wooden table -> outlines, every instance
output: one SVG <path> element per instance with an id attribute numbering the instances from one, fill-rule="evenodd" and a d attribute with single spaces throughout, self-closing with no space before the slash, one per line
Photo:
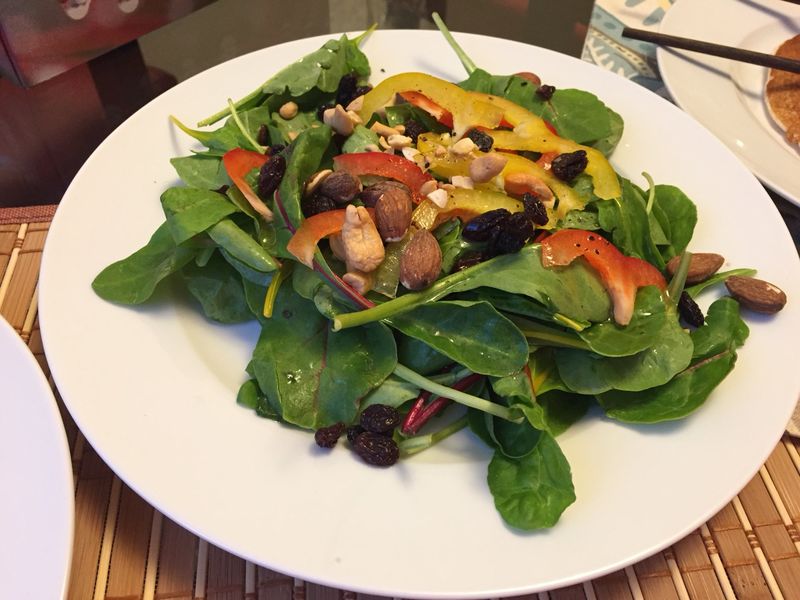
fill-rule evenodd
<path id="1" fill-rule="evenodd" d="M 72 455 L 75 486 L 75 538 L 69 598 L 74 600 L 193 599 L 232 600 L 236 599 L 285 600 L 355 598 L 367 599 L 373 597 L 304 582 L 249 563 L 208 543 L 162 515 L 121 482 L 85 440 L 61 404 Z M 559 600 L 645 599 L 650 600 L 800 598 L 800 441 L 785 435 L 757 475 L 725 508 L 695 532 L 661 553 L 630 567 L 585 584 L 523 597 Z M 38 272 L 42 250 L 55 206 L 0 210 L 0 311 L 29 345 L 49 376 L 36 317 Z"/>

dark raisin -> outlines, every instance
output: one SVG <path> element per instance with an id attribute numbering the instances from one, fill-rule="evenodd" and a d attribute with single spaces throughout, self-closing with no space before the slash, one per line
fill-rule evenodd
<path id="1" fill-rule="evenodd" d="M 405 130 L 403 135 L 404 135 L 410 138 L 415 145 L 418 141 L 418 136 L 426 132 L 426 128 L 422 124 L 417 121 L 412 119 L 408 119 L 404 124 Z"/>
<path id="2" fill-rule="evenodd" d="M 534 230 L 533 224 L 527 215 L 524 212 L 511 214 L 500 226 L 500 232 L 494 240 L 492 244 L 492 249 L 495 254 L 511 254 L 519 251 L 533 234 Z"/>
<path id="3" fill-rule="evenodd" d="M 360 425 L 356 424 L 348 428 L 346 433 L 347 439 L 350 444 L 353 444 L 358 436 L 366 430 Z"/>
<path id="4" fill-rule="evenodd" d="M 469 268 L 478 264 L 484 260 L 484 256 L 480 253 L 474 252 L 467 253 L 460 257 L 454 264 L 451 272 L 457 272 Z"/>
<path id="5" fill-rule="evenodd" d="M 350 73 L 343 76 L 340 80 L 337 89 L 335 102 L 345 107 L 357 96 L 355 94 L 357 86 L 357 78 L 354 73 Z"/>
<path id="6" fill-rule="evenodd" d="M 399 448 L 392 438 L 379 434 L 366 431 L 357 436 L 353 444 L 353 449 L 366 463 L 377 466 L 390 466 L 396 463 L 399 458 Z"/>
<path id="7" fill-rule="evenodd" d="M 357 87 L 356 86 L 354 99 L 366 94 L 372 90 L 372 86 L 370 85 L 363 85 Z"/>
<path id="8" fill-rule="evenodd" d="M 493 138 L 485 132 L 478 129 L 471 129 L 466 133 L 466 137 L 472 140 L 481 152 L 489 152 L 493 145 Z"/>
<path id="9" fill-rule="evenodd" d="M 272 155 L 260 169 L 258 181 L 258 193 L 264 198 L 270 197 L 278 187 L 284 175 L 286 168 L 286 159 L 281 155 Z"/>
<path id="10" fill-rule="evenodd" d="M 392 431 L 400 422 L 400 415 L 396 408 L 382 404 L 373 404 L 364 409 L 360 416 L 360 425 L 368 432 L 384 434 Z"/>
<path id="11" fill-rule="evenodd" d="M 318 429 L 315 433 L 315 441 L 317 445 L 323 448 L 333 448 L 336 444 L 338 440 L 345 431 L 346 427 L 344 423 L 339 422 L 332 425 Z"/>
<path id="12" fill-rule="evenodd" d="M 316 116 L 317 120 L 321 122 L 323 121 L 324 113 L 327 110 L 336 106 L 332 103 L 327 103 L 318 107 L 316 112 Z"/>
<path id="13" fill-rule="evenodd" d="M 308 197 L 304 197 L 301 201 L 301 208 L 305 217 L 310 217 L 325 212 L 336 209 L 337 205 L 334 200 L 319 194 L 314 194 Z"/>
<path id="14" fill-rule="evenodd" d="M 467 240 L 479 242 L 489 240 L 492 235 L 492 230 L 510 216 L 511 213 L 507 210 L 501 208 L 488 211 L 469 221 L 464 227 L 462 231 L 462 237 Z"/>
<path id="15" fill-rule="evenodd" d="M 213 191 L 215 191 L 221 194 L 226 194 L 230 186 L 226 185 L 228 184 L 224 184 L 217 189 Z"/>
<path id="16" fill-rule="evenodd" d="M 525 214 L 535 225 L 543 226 L 547 224 L 548 218 L 546 208 L 539 197 L 527 192 L 523 194 L 522 200 Z"/>
<path id="17" fill-rule="evenodd" d="M 276 144 L 269 147 L 269 155 L 272 156 L 281 153 L 285 149 L 285 145 L 281 144 Z"/>
<path id="18" fill-rule="evenodd" d="M 549 101 L 552 97 L 557 88 L 551 85 L 542 84 L 544 85 L 540 85 L 536 91 L 536 94 L 545 101 Z"/>
<path id="19" fill-rule="evenodd" d="M 346 204 L 351 201 L 358 195 L 361 190 L 361 184 L 358 178 L 345 171 L 335 171 L 323 179 L 319 186 L 319 193 L 331 199 L 338 204 Z"/>
<path id="20" fill-rule="evenodd" d="M 263 124 L 260 125 L 257 133 L 256 140 L 261 146 L 268 146 L 270 141 L 269 136 L 269 131 L 267 125 Z"/>
<path id="21" fill-rule="evenodd" d="M 588 163 L 588 159 L 585 150 L 579 150 L 574 152 L 561 154 L 552 160 L 551 167 L 551 171 L 560 179 L 568 182 L 584 171 Z"/>
<path id="22" fill-rule="evenodd" d="M 701 327 L 704 323 L 704 316 L 702 311 L 690 295 L 685 290 L 681 295 L 678 304 L 678 309 L 681 317 L 686 323 L 694 327 Z"/>

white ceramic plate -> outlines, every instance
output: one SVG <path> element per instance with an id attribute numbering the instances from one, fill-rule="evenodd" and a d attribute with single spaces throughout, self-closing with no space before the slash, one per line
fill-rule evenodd
<path id="1" fill-rule="evenodd" d="M 785 141 L 782 131 L 769 115 L 764 96 L 768 68 L 685 51 L 659 48 L 657 54 L 661 74 L 669 92 L 679 105 L 698 120 L 740 157 L 745 164 L 767 185 L 795 204 L 800 205 L 800 148 Z M 666 14 L 661 25 L 661 32 L 772 54 L 782 42 L 800 33 L 800 6 L 779 0 L 679 0 Z"/>
<path id="2" fill-rule="evenodd" d="M 36 360 L 11 326 L 0 316 L 0 379 L 3 389 L 0 399 L 0 479 L 3 491 L 0 495 L 0 576 L 4 598 L 65 598 L 72 550 L 74 514 L 74 494 L 71 463 L 66 437 L 56 402 L 48 383 Z"/>
<path id="3" fill-rule="evenodd" d="M 699 412 L 686 422 L 654 427 L 624 427 L 594 415 L 559 438 L 573 470 L 578 499 L 553 530 L 526 534 L 506 528 L 496 513 L 485 482 L 489 452 L 467 431 L 387 471 L 367 468 L 342 447 L 325 456 L 316 451 L 310 435 L 256 417 L 233 401 L 258 333 L 253 326 L 220 327 L 208 323 L 192 309 L 164 298 L 137 310 L 98 300 L 89 285 L 101 268 L 142 246 L 162 219 L 158 197 L 176 179 L 167 158 L 188 153 L 191 144 L 168 124 L 167 116 L 174 113 L 191 123 L 215 111 L 225 98 L 242 96 L 270 73 L 322 44 L 324 37 L 293 42 L 238 58 L 190 79 L 149 104 L 113 133 L 87 162 L 64 197 L 48 237 L 41 279 L 41 321 L 50 365 L 69 408 L 91 444 L 130 486 L 168 515 L 210 541 L 251 560 L 297 576 L 343 588 L 404 597 L 491 597 L 556 587 L 597 576 L 647 556 L 685 535 L 713 514 L 748 482 L 779 439 L 800 390 L 800 375 L 793 351 L 800 325 L 800 264 L 786 228 L 760 184 L 723 145 L 675 106 L 632 83 L 586 63 L 528 45 L 475 35 L 457 36 L 478 65 L 499 73 L 533 70 L 558 87 L 577 86 L 595 91 L 626 118 L 626 134 L 613 160 L 623 173 L 642 183 L 641 172 L 682 187 L 699 205 L 700 222 L 693 249 L 724 253 L 730 265 L 758 267 L 764 277 L 784 287 L 792 301 L 777 318 L 752 320 L 752 333 L 734 373 Z M 377 79 L 405 70 L 422 70 L 456 80 L 465 77 L 458 61 L 437 32 L 380 31 L 364 44 Z"/>

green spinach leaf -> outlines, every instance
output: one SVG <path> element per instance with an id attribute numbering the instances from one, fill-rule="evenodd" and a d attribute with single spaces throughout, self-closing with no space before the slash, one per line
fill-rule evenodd
<path id="1" fill-rule="evenodd" d="M 174 187 L 166 190 L 161 196 L 162 207 L 167 218 L 167 222 L 176 244 L 180 244 L 207 230 L 224 218 L 238 211 L 237 207 L 221 194 L 203 189 L 179 187 Z"/>
<path id="2" fill-rule="evenodd" d="M 187 288 L 191 294 L 199 303 L 205 315 L 210 319 L 223 323 L 237 323 L 251 320 L 253 316 L 247 304 L 241 278 L 238 274 L 220 255 L 216 254 L 205 267 L 198 267 L 189 263 L 181 272 Z"/>

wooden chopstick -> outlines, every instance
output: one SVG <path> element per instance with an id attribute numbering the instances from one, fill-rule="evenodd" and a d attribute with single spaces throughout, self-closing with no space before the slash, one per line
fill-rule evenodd
<path id="1" fill-rule="evenodd" d="M 673 47 L 716 56 L 732 60 L 754 64 L 800 74 L 800 61 L 758 52 L 691 39 L 643 30 L 625 27 L 622 32 L 622 36 L 642 41 L 651 42 L 666 47 Z"/>

